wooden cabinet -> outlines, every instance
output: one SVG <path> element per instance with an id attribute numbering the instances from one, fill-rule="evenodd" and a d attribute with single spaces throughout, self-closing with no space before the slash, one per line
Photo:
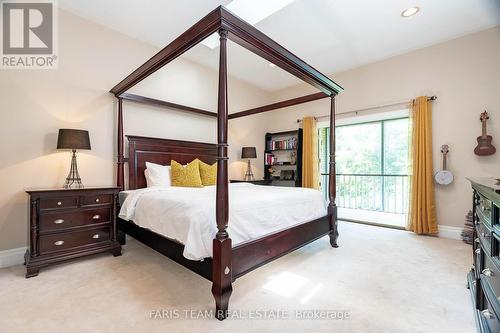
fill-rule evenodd
<path id="1" fill-rule="evenodd" d="M 474 239 L 473 248 L 473 265 L 468 277 L 468 286 L 471 291 L 472 300 L 476 317 L 477 328 L 479 332 L 500 332 L 500 222 L 499 218 L 500 210 L 500 186 L 496 185 L 496 181 L 492 179 L 470 179 L 474 193 L 473 194 Z"/>
<path id="2" fill-rule="evenodd" d="M 121 247 L 116 238 L 116 219 L 119 188 L 115 187 L 105 187 L 101 188 L 27 190 L 29 197 L 29 247 L 25 255 L 26 277 L 30 277 L 38 275 L 40 268 L 63 261 L 101 252 L 110 252 L 115 256 L 121 255 Z"/>

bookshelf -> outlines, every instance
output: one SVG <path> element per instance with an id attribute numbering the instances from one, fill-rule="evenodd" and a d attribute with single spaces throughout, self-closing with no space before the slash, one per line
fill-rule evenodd
<path id="1" fill-rule="evenodd" d="M 301 187 L 302 161 L 302 129 L 297 130 L 272 133 L 266 133 L 265 138 L 264 165 L 264 179 L 271 181 L 273 186 L 282 186 Z"/>

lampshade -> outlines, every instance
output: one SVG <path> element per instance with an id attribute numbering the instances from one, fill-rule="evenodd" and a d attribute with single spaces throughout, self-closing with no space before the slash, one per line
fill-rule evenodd
<path id="1" fill-rule="evenodd" d="M 255 158 L 257 157 L 256 152 L 256 147 L 242 147 L 242 151 L 241 158 L 246 159 L 251 158 Z"/>
<path id="2" fill-rule="evenodd" d="M 91 148 L 89 136 L 89 132 L 85 130 L 71 129 L 59 129 L 57 147 L 57 149 L 83 149 L 90 150 Z"/>

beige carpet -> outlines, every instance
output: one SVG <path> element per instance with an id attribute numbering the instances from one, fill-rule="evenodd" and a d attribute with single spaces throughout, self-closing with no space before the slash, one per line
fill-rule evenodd
<path id="1" fill-rule="evenodd" d="M 339 249 L 331 248 L 326 237 L 240 278 L 235 282 L 230 304 L 234 317 L 223 322 L 212 319 L 150 319 L 151 311 L 160 310 L 166 315 L 185 317 L 184 309 L 203 311 L 213 309 L 214 305 L 210 291 L 211 283 L 139 243 L 132 240 L 124 247 L 123 256 L 115 258 L 110 255 L 100 255 L 44 269 L 37 278 L 25 279 L 23 265 L 0 270 L 0 332 L 238 332 L 379 332 L 474 332 L 474 321 L 469 294 L 465 286 L 466 274 L 470 266 L 471 256 L 469 247 L 458 241 L 428 237 L 420 237 L 401 231 L 347 223 L 340 223 Z M 296 319 L 268 320 L 243 320 L 235 316 L 280 315 L 291 318 L 304 313 L 299 310 L 327 310 L 326 314 L 332 316 L 338 311 L 347 311 L 350 318 L 342 320 L 302 320 Z M 198 316 L 200 312 L 192 312 L 189 317 Z"/>

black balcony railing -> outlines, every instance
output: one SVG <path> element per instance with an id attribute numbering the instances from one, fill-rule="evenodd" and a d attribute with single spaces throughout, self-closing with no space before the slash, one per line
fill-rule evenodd
<path id="1" fill-rule="evenodd" d="M 337 191 L 336 202 L 338 207 L 401 214 L 407 213 L 408 191 L 408 175 L 362 174 L 336 174 Z M 328 174 L 321 174 L 321 188 L 326 198 L 328 198 Z"/>

